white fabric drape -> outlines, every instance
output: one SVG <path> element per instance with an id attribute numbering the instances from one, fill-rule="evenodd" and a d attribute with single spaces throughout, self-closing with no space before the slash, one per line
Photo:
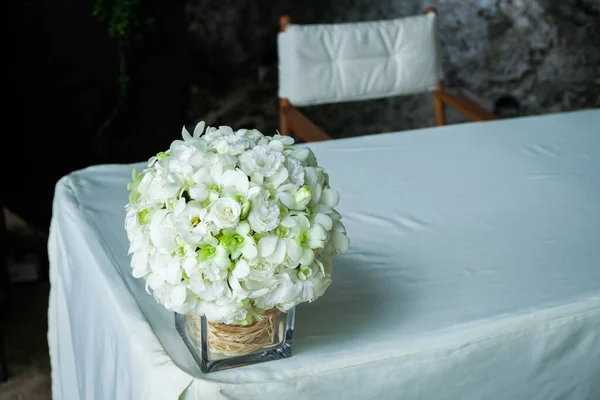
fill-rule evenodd
<path id="1" fill-rule="evenodd" d="M 600 111 L 594 110 L 490 122 L 474 123 L 325 142 L 311 145 L 341 196 L 339 208 L 351 239 L 350 251 L 335 261 L 334 283 L 320 300 L 298 306 L 292 358 L 202 375 L 174 329 L 174 318 L 144 291 L 144 281 L 132 278 L 123 223 L 131 169 L 145 164 L 95 166 L 69 174 L 57 183 L 49 247 L 51 278 L 48 337 L 51 355 L 54 399 L 262 399 L 456 399 L 591 400 L 600 398 Z"/>

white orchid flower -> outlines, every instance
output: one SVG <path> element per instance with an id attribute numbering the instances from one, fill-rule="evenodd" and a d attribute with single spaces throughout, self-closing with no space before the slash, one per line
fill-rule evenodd
<path id="1" fill-rule="evenodd" d="M 245 308 L 243 302 L 235 302 L 225 296 L 211 301 L 206 301 L 198 304 L 196 311 L 198 314 L 205 315 L 208 320 L 222 322 L 222 323 L 231 324 L 245 319 L 249 312 Z"/>
<path id="2" fill-rule="evenodd" d="M 302 291 L 299 295 L 298 302 L 311 302 L 318 298 L 322 296 L 331 283 L 331 277 L 324 277 L 317 273 L 317 268 L 314 264 L 309 267 L 310 272 L 311 271 L 310 275 L 305 279 L 300 281 L 301 283 Z"/>
<path id="3" fill-rule="evenodd" d="M 293 184 L 288 184 L 281 186 L 277 193 L 277 197 L 285 206 L 291 210 L 305 210 L 312 198 L 312 191 L 309 186 L 305 186 L 299 187 Z"/>
<path id="4" fill-rule="evenodd" d="M 322 295 L 331 282 L 334 255 L 348 252 L 349 242 L 340 214 L 335 209 L 339 202 L 339 193 L 330 187 L 327 173 L 319 167 L 312 151 L 305 146 L 295 146 L 292 137 L 277 135 L 269 137 L 256 130 L 238 130 L 235 134 L 229 126 L 208 127 L 201 121 L 191 134 L 183 127 L 181 140 L 173 141 L 169 149 L 150 158 L 146 169 L 139 173 L 133 170 L 124 224 L 129 242 L 132 276 L 146 279 L 146 290 L 167 309 L 180 313 L 198 313 L 213 322 L 249 324 L 266 310 L 276 307 L 284 311 L 302 302 L 313 301 Z"/>
<path id="5" fill-rule="evenodd" d="M 222 280 L 210 280 L 200 271 L 190 275 L 190 282 L 187 286 L 190 290 L 205 301 L 212 301 L 221 298 L 226 291 L 228 285 Z"/>
<path id="6" fill-rule="evenodd" d="M 205 122 L 199 122 L 195 127 L 193 134 L 194 135 L 190 135 L 185 126 L 182 127 L 181 135 L 183 140 L 177 140 L 173 141 L 170 147 L 170 151 L 178 151 L 179 147 L 184 146 L 193 147 L 199 150 L 204 150 L 206 146 L 206 140 L 200 136 L 204 130 Z"/>
<path id="7" fill-rule="evenodd" d="M 311 189 L 312 197 L 309 206 L 314 206 L 320 203 L 322 193 L 324 184 L 325 184 L 326 176 L 323 169 L 318 167 L 304 167 L 305 175 L 305 185 Z"/>
<path id="8" fill-rule="evenodd" d="M 263 179 L 260 183 L 264 189 L 271 190 L 276 190 L 283 184 L 287 181 L 289 177 L 289 173 L 285 166 L 280 166 L 278 170 L 274 174 L 269 177 Z"/>
<path id="9" fill-rule="evenodd" d="M 336 252 L 339 254 L 344 254 L 349 250 L 350 242 L 347 236 L 345 227 L 342 222 L 336 222 L 333 227 L 332 236 L 332 242 Z"/>
<path id="10" fill-rule="evenodd" d="M 290 303 L 294 304 L 297 303 L 297 299 L 302 291 L 302 284 L 293 281 L 288 273 L 285 272 L 280 274 L 273 278 L 272 286 L 266 294 L 255 299 L 256 306 L 263 309 L 269 309 L 279 305 Z"/>
<path id="11" fill-rule="evenodd" d="M 291 268 L 295 268 L 299 265 L 304 253 L 304 250 L 300 244 L 293 238 L 282 238 L 275 235 L 267 235 L 260 239 L 258 243 L 258 255 L 272 265 L 282 265 Z"/>
<path id="12" fill-rule="evenodd" d="M 213 280 L 223 279 L 227 276 L 228 270 L 232 263 L 228 255 L 227 249 L 218 244 L 218 240 L 210 236 L 207 236 L 196 252 L 197 255 L 198 267 L 208 279 Z"/>
<path id="13" fill-rule="evenodd" d="M 154 292 L 155 297 L 159 298 L 161 303 L 168 309 L 176 311 L 188 310 L 192 309 L 195 305 L 189 303 L 188 298 L 188 290 L 186 285 L 181 284 L 179 285 L 167 285 L 158 290 Z"/>
<path id="14" fill-rule="evenodd" d="M 172 216 L 171 210 L 159 210 L 154 213 L 154 216 L 150 224 L 150 236 L 152 243 L 159 251 L 170 252 L 177 248 L 175 238 L 177 234 L 176 224 Z"/>
<path id="15" fill-rule="evenodd" d="M 224 171 L 220 178 L 220 186 L 222 195 L 227 195 L 233 197 L 241 196 L 241 198 L 245 199 L 248 193 L 250 186 L 249 178 L 246 174 L 239 169 L 237 169 Z"/>
<path id="16" fill-rule="evenodd" d="M 281 134 L 276 134 L 271 137 L 271 143 L 276 142 L 280 142 L 285 146 L 289 146 L 294 144 L 294 138 L 290 136 L 280 135 Z"/>
<path id="17" fill-rule="evenodd" d="M 182 280 L 182 274 L 181 263 L 184 259 L 180 257 L 170 257 L 166 254 L 162 254 L 150 259 L 152 266 L 152 272 L 157 282 L 159 282 L 158 277 L 166 284 L 173 285 L 180 284 Z"/>
<path id="18" fill-rule="evenodd" d="M 320 200 L 320 204 L 323 204 L 333 208 L 337 206 L 339 202 L 339 198 L 340 198 L 339 194 L 336 190 L 329 187 L 324 187 L 322 191 Z"/>
<path id="19" fill-rule="evenodd" d="M 267 261 L 272 264 L 278 265 L 282 264 L 285 258 L 286 252 L 286 241 L 283 239 L 275 235 L 268 235 L 261 238 L 258 242 L 258 255 L 263 258 Z"/>
<path id="20" fill-rule="evenodd" d="M 303 166 L 308 167 L 317 167 L 317 161 L 315 156 L 311 149 L 307 147 L 297 147 L 290 153 L 290 157 L 301 161 Z"/>
<path id="21" fill-rule="evenodd" d="M 177 225 L 180 233 L 180 237 L 187 242 L 193 244 L 197 244 L 204 240 L 207 235 L 214 235 L 218 233 L 219 229 L 208 217 L 210 211 L 208 208 L 204 208 L 201 204 L 195 201 L 190 201 L 185 204 L 185 208 L 183 210 L 178 216 L 177 221 Z"/>
<path id="22" fill-rule="evenodd" d="M 257 255 L 257 247 L 254 238 L 249 234 L 250 230 L 248 223 L 242 220 L 235 229 L 227 229 L 222 231 L 222 235 L 219 239 L 219 244 L 227 250 L 232 260 L 236 260 L 242 256 L 247 259 L 254 259 Z"/>
<path id="23" fill-rule="evenodd" d="M 310 265 L 314 260 L 315 254 L 315 250 L 324 247 L 327 239 L 327 230 L 319 223 L 315 223 L 311 224 L 308 218 L 305 215 L 299 214 L 291 217 L 296 223 L 292 228 L 291 226 L 289 235 L 293 237 L 296 242 L 302 247 L 302 255 L 298 262 L 302 266 Z"/>
<path id="24" fill-rule="evenodd" d="M 151 247 L 150 239 L 146 233 L 144 228 L 141 224 L 139 214 L 141 214 L 132 208 L 127 210 L 126 217 L 125 227 L 130 245 L 128 251 L 129 255 L 139 251 L 142 252 L 148 252 Z"/>
<path id="25" fill-rule="evenodd" d="M 176 182 L 173 178 L 162 174 L 145 174 L 140 183 L 138 188 L 140 193 L 144 193 L 141 197 L 142 201 L 148 204 L 163 204 L 177 195 L 181 188 L 180 182 Z"/>
<path id="26" fill-rule="evenodd" d="M 148 252 L 138 251 L 133 253 L 131 262 L 131 266 L 133 270 L 132 275 L 136 278 L 144 277 L 151 273 L 151 270 L 148 262 L 149 256 Z"/>

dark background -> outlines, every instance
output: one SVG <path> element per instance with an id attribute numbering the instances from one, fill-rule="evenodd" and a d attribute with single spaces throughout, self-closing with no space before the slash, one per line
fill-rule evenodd
<path id="1" fill-rule="evenodd" d="M 523 0 L 519 1 L 467 0 L 367 0 L 140 0 L 144 13 L 155 21 L 128 55 L 130 85 L 124 107 L 104 132 L 99 131 L 119 99 L 118 60 L 115 42 L 108 37 L 106 25 L 92 16 L 95 0 L 25 0 L 5 5 L 9 44 L 5 55 L 8 107 L 3 135 L 4 160 L 2 194 L 6 206 L 41 232 L 48 231 L 55 181 L 73 170 L 100 163 L 125 163 L 145 160 L 179 136 L 182 125 L 190 126 L 203 119 L 210 125 L 226 124 L 235 127 L 255 127 L 268 134 L 277 128 L 277 68 L 276 39 L 279 15 L 290 14 L 296 23 L 347 22 L 417 15 L 431 5 L 438 7 L 446 87 L 508 117 L 600 107 L 600 2 L 596 0 Z M 305 108 L 305 112 L 334 137 L 418 128 L 434 125 L 430 95 Z M 460 116 L 450 113 L 449 122 L 463 122 Z"/>
<path id="2" fill-rule="evenodd" d="M 76 169 L 99 163 L 118 163 L 140 161 L 168 145 L 186 118 L 189 93 L 188 39 L 183 1 L 146 1 L 143 7 L 151 7 L 155 22 L 154 27 L 148 30 L 141 43 L 132 48 L 129 59 L 130 84 L 125 104 L 113 122 L 101 133 L 100 128 L 110 115 L 119 98 L 117 49 L 106 33 L 106 26 L 91 16 L 94 0 L 28 0 L 10 3 L 11 48 L 8 58 L 11 62 L 8 80 L 11 88 L 9 97 L 8 128 L 3 135 L 8 162 L 4 170 L 5 183 L 3 187 L 6 206 L 36 228 L 46 232 L 49 225 L 54 185 L 60 177 Z"/>

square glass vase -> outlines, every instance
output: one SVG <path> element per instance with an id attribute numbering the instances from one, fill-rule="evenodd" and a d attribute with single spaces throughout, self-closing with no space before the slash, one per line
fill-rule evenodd
<path id="1" fill-rule="evenodd" d="M 295 307 L 285 312 L 275 309 L 265 312 L 261 321 L 255 321 L 250 325 L 231 325 L 208 322 L 205 317 L 192 314 L 186 315 L 175 313 L 175 324 L 178 332 L 202 372 L 206 373 L 244 366 L 262 362 L 286 358 L 292 356 L 292 341 L 294 329 Z"/>

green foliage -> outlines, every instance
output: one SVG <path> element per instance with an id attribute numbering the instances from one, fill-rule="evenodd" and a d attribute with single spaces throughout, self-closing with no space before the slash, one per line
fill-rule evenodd
<path id="1" fill-rule="evenodd" d="M 153 26 L 153 19 L 147 15 L 147 11 L 143 7 L 140 0 L 96 0 L 92 14 L 95 18 L 106 25 L 108 35 L 116 44 L 117 49 L 119 74 L 118 79 L 120 92 L 117 103 L 110 118 L 106 121 L 101 129 L 102 132 L 116 115 L 124 103 L 127 97 L 128 87 L 130 80 L 128 68 L 128 59 L 131 49 L 137 44 L 141 42 L 145 30 Z"/>

